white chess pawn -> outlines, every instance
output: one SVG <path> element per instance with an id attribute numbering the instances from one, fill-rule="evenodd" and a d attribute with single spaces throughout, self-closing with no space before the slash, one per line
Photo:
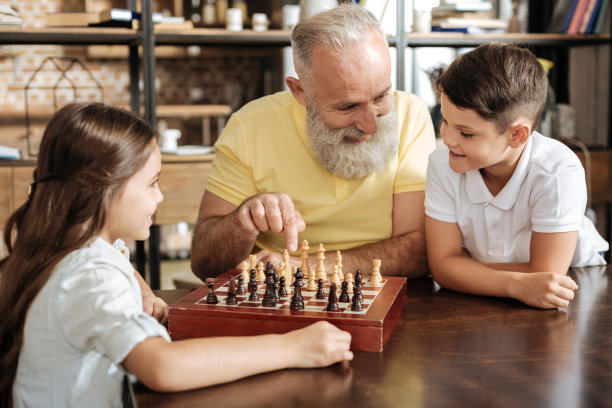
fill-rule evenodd
<path id="1" fill-rule="evenodd" d="M 348 284 L 347 289 L 347 293 L 352 294 L 353 294 L 353 287 L 354 279 L 352 273 L 351 274 L 350 272 L 345 275 L 345 280 L 347 283 Z"/>
<path id="2" fill-rule="evenodd" d="M 369 283 L 373 286 L 380 287 L 382 283 L 382 277 L 380 272 L 381 260 L 379 259 L 374 259 L 373 262 L 373 269 L 371 278 Z"/>
<path id="3" fill-rule="evenodd" d="M 240 266 L 241 272 L 241 274 L 243 277 L 244 282 L 248 282 L 250 277 L 249 272 L 248 266 L 248 262 L 246 260 L 242 262 Z"/>
<path id="4" fill-rule="evenodd" d="M 333 272 L 331 278 L 331 282 L 336 284 L 336 286 L 340 286 L 341 282 L 338 272 L 339 270 L 338 265 L 334 265 Z"/>
<path id="5" fill-rule="evenodd" d="M 261 260 L 257 265 L 257 269 L 256 280 L 260 281 L 264 281 L 265 279 L 265 275 L 264 271 L 265 267 L 263 262 Z"/>

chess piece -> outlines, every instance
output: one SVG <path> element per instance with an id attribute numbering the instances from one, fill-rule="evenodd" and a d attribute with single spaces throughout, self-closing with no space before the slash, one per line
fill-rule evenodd
<path id="1" fill-rule="evenodd" d="M 208 288 L 208 293 L 206 297 L 206 304 L 216 304 L 218 303 L 218 299 L 213 289 L 214 285 L 214 281 L 209 278 L 206 280 L 206 284 Z"/>
<path id="2" fill-rule="evenodd" d="M 242 295 L 246 294 L 246 291 L 244 285 L 244 279 L 243 274 L 239 274 L 236 278 L 237 282 L 236 294 L 238 295 Z"/>
<path id="3" fill-rule="evenodd" d="M 294 292 L 290 304 L 290 310 L 304 310 L 304 303 L 303 298 L 301 292 L 301 287 L 305 284 L 301 281 L 304 276 L 302 272 L 301 273 L 301 268 L 297 268 L 295 275 Z"/>
<path id="4" fill-rule="evenodd" d="M 325 295 L 323 287 L 324 286 L 324 282 L 323 279 L 318 279 L 318 290 L 315 296 L 317 300 L 318 299 L 325 299 Z"/>
<path id="5" fill-rule="evenodd" d="M 262 302 L 262 306 L 267 307 L 272 307 L 276 306 L 276 296 L 274 288 L 275 284 L 273 275 L 274 273 L 273 269 L 265 269 L 265 279 L 266 289 L 263 298 Z M 268 265 L 272 265 L 269 262 Z"/>
<path id="6" fill-rule="evenodd" d="M 339 301 L 342 302 L 350 302 L 350 298 L 348 292 L 348 283 L 345 281 L 343 281 L 341 285 L 341 294 L 339 298 Z"/>
<path id="7" fill-rule="evenodd" d="M 338 250 L 336 251 L 335 260 L 335 265 L 338 265 L 338 276 L 340 281 L 342 281 L 345 279 L 344 276 L 342 262 L 342 256 L 340 251 Z"/>
<path id="8" fill-rule="evenodd" d="M 345 281 L 347 282 L 347 293 L 349 294 L 353 294 L 353 285 L 354 281 L 353 276 L 350 272 L 348 273 L 347 273 L 345 277 Z"/>
<path id="9" fill-rule="evenodd" d="M 355 277 L 355 287 L 360 289 L 359 290 L 354 292 L 359 294 L 359 302 L 363 302 L 363 296 L 361 290 L 363 286 L 362 279 L 361 271 L 360 270 L 356 270 Z"/>
<path id="10" fill-rule="evenodd" d="M 314 270 L 312 274 L 311 272 L 309 279 L 308 277 L 308 282 L 306 288 L 309 291 L 313 291 L 317 290 L 316 278 L 315 275 Z"/>
<path id="11" fill-rule="evenodd" d="M 336 287 L 335 283 L 331 283 L 328 304 L 326 310 L 329 311 L 338 311 L 339 308 L 338 301 L 336 294 Z"/>
<path id="12" fill-rule="evenodd" d="M 249 266 L 249 270 L 254 269 L 256 270 L 257 266 L 257 258 L 255 254 L 250 254 L 249 257 L 249 261 L 250 265 Z"/>
<path id="13" fill-rule="evenodd" d="M 354 293 L 352 301 L 351 311 L 362 311 L 363 309 L 362 304 L 362 300 L 360 300 L 361 294 L 361 288 L 357 285 L 355 285 L 354 289 Z"/>
<path id="14" fill-rule="evenodd" d="M 243 275 L 243 280 L 246 281 L 249 279 L 249 272 L 248 263 L 246 260 L 242 262 L 240 266 L 241 272 L 242 277 Z"/>
<path id="15" fill-rule="evenodd" d="M 301 267 L 302 273 L 306 279 L 310 278 L 310 269 L 308 264 L 309 254 L 308 256 L 309 247 L 307 239 L 302 241 L 301 250 L 301 255 L 302 263 Z"/>
<path id="16" fill-rule="evenodd" d="M 330 281 L 333 283 L 337 285 L 340 285 L 340 280 L 338 272 L 338 265 L 334 265 L 332 275 Z"/>
<path id="17" fill-rule="evenodd" d="M 256 280 L 259 281 L 264 281 L 265 279 L 265 274 L 264 269 L 265 269 L 264 265 L 262 261 L 261 261 L 257 263 L 257 271 Z"/>
<path id="18" fill-rule="evenodd" d="M 235 281 L 233 277 L 231 277 L 229 281 L 228 290 L 226 301 L 227 306 L 228 305 L 235 305 L 237 304 L 236 291 Z M 242 277 L 242 274 L 238 276 Z"/>
<path id="19" fill-rule="evenodd" d="M 371 278 L 369 282 L 371 286 L 380 287 L 382 283 L 382 277 L 380 272 L 381 260 L 379 259 L 373 259 L 373 269 Z"/>
<path id="20" fill-rule="evenodd" d="M 274 290 L 275 298 L 275 302 L 279 303 L 278 302 L 280 301 L 279 288 L 279 278 L 278 274 L 276 270 L 273 270 Z M 272 265 L 271 263 L 268 264 Z"/>
<path id="21" fill-rule="evenodd" d="M 288 293 L 286 289 L 286 280 L 285 276 L 281 276 L 279 279 L 279 288 L 278 292 L 280 298 L 289 296 L 288 295 Z"/>
<path id="22" fill-rule="evenodd" d="M 324 263 L 325 257 L 325 249 L 322 243 L 320 243 L 317 250 L 317 261 L 318 259 L 316 270 L 316 279 L 323 279 L 325 283 L 326 280 L 327 282 L 327 276 Z"/>
<path id="23" fill-rule="evenodd" d="M 249 297 L 249 301 L 253 302 L 257 302 L 259 301 L 259 297 L 257 293 L 257 289 L 258 289 L 257 285 L 256 276 L 256 271 L 255 269 L 251 269 L 250 274 L 250 280 L 248 285 L 248 289 L 250 293 Z"/>

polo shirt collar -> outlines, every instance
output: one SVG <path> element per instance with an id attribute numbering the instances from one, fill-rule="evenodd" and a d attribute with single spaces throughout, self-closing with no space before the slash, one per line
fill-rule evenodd
<path id="1" fill-rule="evenodd" d="M 487 202 L 502 210 L 507 211 L 511 209 L 516 201 L 523 183 L 528 174 L 531 161 L 532 149 L 532 142 L 534 133 L 529 138 L 519 160 L 516 168 L 511 178 L 501 191 L 495 197 L 491 194 L 486 185 L 479 170 L 473 170 L 466 172 L 466 189 L 469 200 L 474 204 L 485 203 Z"/>

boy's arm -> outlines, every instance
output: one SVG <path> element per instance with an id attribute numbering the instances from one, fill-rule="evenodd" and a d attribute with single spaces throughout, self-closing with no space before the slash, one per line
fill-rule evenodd
<path id="1" fill-rule="evenodd" d="M 577 288 L 575 282 L 569 277 L 549 272 L 543 272 L 527 274 L 514 270 L 510 271 L 494 269 L 483 263 L 462 255 L 462 234 L 457 224 L 440 221 L 426 216 L 426 237 L 428 257 L 431 272 L 435 280 L 442 286 L 446 288 L 467 293 L 490 296 L 509 297 L 514 298 L 534 307 L 545 308 L 563 307 L 568 305 L 569 300 L 573 299 L 573 290 Z M 540 250 L 547 247 L 537 242 L 532 242 L 532 250 L 536 247 Z"/>
<path id="2" fill-rule="evenodd" d="M 484 265 L 497 270 L 527 272 L 547 271 L 563 275 L 567 274 L 576 246 L 578 235 L 578 231 L 569 231 L 571 232 L 549 233 L 544 233 L 532 232 L 530 246 L 530 261 L 527 263 L 483 263 Z"/>

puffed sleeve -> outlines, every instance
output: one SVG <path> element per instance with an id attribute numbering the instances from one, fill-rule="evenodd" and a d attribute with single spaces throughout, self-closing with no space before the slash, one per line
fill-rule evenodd
<path id="1" fill-rule="evenodd" d="M 57 299 L 58 320 L 60 328 L 69 344 L 79 350 L 89 351 L 94 350 L 104 355 L 117 364 L 121 363 L 136 345 L 148 338 L 159 336 L 170 342 L 167 331 L 157 320 L 143 312 L 141 295 L 137 283 L 129 271 L 121 271 L 114 265 L 103 260 L 90 260 L 67 273 L 58 288 Z"/>

